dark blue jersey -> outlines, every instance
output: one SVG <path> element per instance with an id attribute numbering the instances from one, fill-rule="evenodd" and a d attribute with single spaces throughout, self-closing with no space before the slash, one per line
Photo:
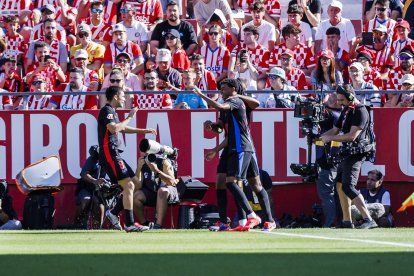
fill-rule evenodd
<path id="1" fill-rule="evenodd" d="M 120 142 L 118 138 L 118 133 L 112 133 L 107 129 L 107 124 L 112 123 L 118 123 L 120 122 L 117 114 L 113 108 L 107 103 L 100 111 L 98 119 L 98 132 L 99 154 L 99 158 L 100 162 L 107 160 L 109 156 L 119 156 L 119 148 Z"/>

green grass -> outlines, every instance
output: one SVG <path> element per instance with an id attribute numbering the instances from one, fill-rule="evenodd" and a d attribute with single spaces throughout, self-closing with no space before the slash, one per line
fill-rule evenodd
<path id="1" fill-rule="evenodd" d="M 0 275 L 142 275 L 391 275 L 395 276 L 409 274 L 414 263 L 414 229 L 337 230 L 327 229 L 282 229 L 273 232 L 351 239 L 370 240 L 412 245 L 412 248 L 397 246 L 351 241 L 313 239 L 309 238 L 285 236 L 252 232 L 248 233 L 217 233 L 204 230 L 164 230 L 141 233 L 123 233 L 111 231 L 36 231 L 0 232 Z"/>

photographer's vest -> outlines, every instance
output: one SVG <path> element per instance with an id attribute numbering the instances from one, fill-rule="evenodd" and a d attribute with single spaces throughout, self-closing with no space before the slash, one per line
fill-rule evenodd
<path id="1" fill-rule="evenodd" d="M 380 190 L 373 196 L 370 194 L 368 189 L 361 189 L 361 193 L 364 198 L 366 204 L 377 203 L 382 203 L 382 198 L 385 192 L 388 192 L 388 190 L 382 186 L 381 186 Z"/>
<path id="2" fill-rule="evenodd" d="M 150 190 L 156 193 L 159 187 L 160 179 L 155 177 L 155 173 L 150 169 L 146 163 L 144 163 L 141 169 L 142 177 L 143 177 L 142 184 Z M 156 162 L 158 169 L 163 170 L 163 159 L 158 158 L 157 157 Z"/>

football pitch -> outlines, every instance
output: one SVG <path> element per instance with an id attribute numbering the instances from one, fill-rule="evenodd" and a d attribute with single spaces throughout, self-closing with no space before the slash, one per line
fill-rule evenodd
<path id="1" fill-rule="evenodd" d="M 348 230 L 338 229 L 278 229 L 271 232 L 252 231 L 243 233 L 227 232 L 210 232 L 206 230 L 167 230 L 149 231 L 142 233 L 129 233 L 110 231 L 38 231 L 0 232 L 0 275 L 133 275 L 365 275 L 410 275 L 414 266 L 414 229 L 400 228 L 398 229 Z"/>

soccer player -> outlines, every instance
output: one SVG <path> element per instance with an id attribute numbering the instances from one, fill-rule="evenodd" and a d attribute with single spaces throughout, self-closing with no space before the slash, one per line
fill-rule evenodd
<path id="1" fill-rule="evenodd" d="M 135 187 L 134 183 L 140 183 L 130 167 L 121 157 L 118 136 L 121 133 L 139 133 L 143 134 L 150 133 L 155 135 L 158 133 L 153 129 L 141 129 L 128 126 L 129 122 L 134 118 L 138 108 L 131 109 L 126 119 L 121 122 L 115 110 L 124 106 L 125 100 L 125 96 L 123 88 L 111 86 L 106 90 L 105 94 L 107 99 L 107 104 L 101 110 L 99 114 L 98 121 L 99 160 L 100 163 L 108 174 L 112 183 L 118 183 L 123 189 L 123 202 L 125 218 L 125 232 L 141 232 L 149 229 L 134 222 L 133 209 L 133 194 Z"/>
<path id="2" fill-rule="evenodd" d="M 268 231 L 275 229 L 276 225 L 272 217 L 268 196 L 260 181 L 259 172 L 254 146 L 250 134 L 246 112 L 246 107 L 244 103 L 236 94 L 237 80 L 231 79 L 224 79 L 221 84 L 221 92 L 225 103 L 221 104 L 212 100 L 201 92 L 197 87 L 193 89 L 194 93 L 202 98 L 212 107 L 220 111 L 226 111 L 228 135 L 228 147 L 229 153 L 228 157 L 226 183 L 227 187 L 233 195 L 236 201 L 247 214 L 247 222 L 242 230 L 246 231 L 260 224 L 261 220 L 254 212 L 249 204 L 245 195 L 238 185 L 237 180 L 247 178 L 252 189 L 256 194 L 259 200 L 261 208 L 266 211 L 266 219 L 263 230 Z"/>

